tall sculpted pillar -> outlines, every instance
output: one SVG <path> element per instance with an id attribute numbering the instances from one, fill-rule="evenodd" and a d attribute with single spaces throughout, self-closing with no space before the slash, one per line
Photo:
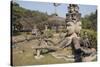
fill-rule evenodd
<path id="1" fill-rule="evenodd" d="M 81 20 L 80 22 L 81 14 L 79 12 L 79 6 L 75 4 L 69 4 L 68 9 L 68 13 L 66 15 L 66 19 L 67 33 L 67 37 L 70 37 L 70 41 L 71 39 L 70 43 L 72 44 L 74 53 L 75 59 L 76 62 L 80 62 L 81 60 L 81 51 L 80 47 L 81 49 L 79 41 L 80 36 L 79 35 L 82 28 L 81 25 Z"/>

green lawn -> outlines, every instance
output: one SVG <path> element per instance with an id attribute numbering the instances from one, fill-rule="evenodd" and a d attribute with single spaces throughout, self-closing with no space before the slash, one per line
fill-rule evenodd
<path id="1" fill-rule="evenodd" d="M 23 53 L 17 53 L 13 54 L 13 64 L 15 65 L 19 65 L 17 66 L 22 65 L 34 65 L 47 64 L 53 64 L 64 63 L 68 63 L 68 61 L 66 61 L 63 59 L 58 59 L 54 57 L 50 54 L 45 54 L 43 55 L 44 57 L 40 59 L 35 59 L 33 53 L 31 52 L 27 52 L 27 51 Z"/>

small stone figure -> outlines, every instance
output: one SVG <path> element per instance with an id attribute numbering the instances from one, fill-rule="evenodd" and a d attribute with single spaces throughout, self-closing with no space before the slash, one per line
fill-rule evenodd
<path id="1" fill-rule="evenodd" d="M 34 25 L 34 28 L 32 30 L 32 35 L 36 35 L 38 30 L 37 29 L 36 25 Z"/>
<path id="2" fill-rule="evenodd" d="M 88 37 L 87 32 L 84 32 L 83 43 L 83 47 L 85 48 L 89 48 L 90 47 L 90 43 Z"/>
<path id="3" fill-rule="evenodd" d="M 34 25 L 34 29 L 33 27 L 32 32 L 33 38 L 38 36 L 39 32 L 36 25 Z"/>

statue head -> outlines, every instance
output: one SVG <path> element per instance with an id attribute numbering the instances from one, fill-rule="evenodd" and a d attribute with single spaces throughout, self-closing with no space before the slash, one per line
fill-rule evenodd
<path id="1" fill-rule="evenodd" d="M 81 28 L 81 22 L 79 21 L 75 23 L 71 22 L 68 22 L 66 23 L 67 27 L 67 34 L 70 35 L 74 33 L 79 34 L 80 34 Z"/>
<path id="2" fill-rule="evenodd" d="M 69 4 L 68 9 L 70 11 L 67 15 L 66 13 L 66 20 L 67 30 L 67 34 L 70 35 L 74 33 L 78 34 L 79 35 L 81 28 L 80 14 L 81 13 L 78 13 L 79 8 L 78 5 L 74 4 Z"/>

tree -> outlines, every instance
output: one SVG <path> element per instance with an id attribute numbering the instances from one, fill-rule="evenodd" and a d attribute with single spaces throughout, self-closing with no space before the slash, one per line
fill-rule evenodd
<path id="1" fill-rule="evenodd" d="M 86 15 L 86 16 L 82 18 L 82 27 L 85 29 L 91 29 L 95 31 L 97 31 L 97 9 L 95 12 L 90 14 L 91 15 Z"/>
<path id="2" fill-rule="evenodd" d="M 35 23 L 37 25 L 40 24 L 41 24 L 48 19 L 48 14 L 47 13 L 43 13 L 38 11 L 36 11 L 32 10 L 34 11 L 30 10 L 20 7 L 20 5 L 14 2 L 12 2 L 11 6 L 12 4 L 12 18 L 11 16 L 12 24 L 12 30 L 13 34 L 15 31 L 20 32 L 23 28 L 26 29 L 23 27 L 29 27 L 33 28 Z M 26 23 L 27 26 L 25 26 Z M 28 28 L 28 29 L 29 29 L 30 28 Z"/>
<path id="3" fill-rule="evenodd" d="M 56 7 L 60 5 L 61 4 L 53 3 L 53 5 L 55 8 L 55 15 L 57 15 L 56 8 Z"/>
<path id="4" fill-rule="evenodd" d="M 11 6 L 12 4 L 12 19 L 11 17 L 12 21 L 12 30 L 13 32 L 17 31 L 21 31 L 19 30 L 23 27 L 22 26 L 19 22 L 19 20 L 21 17 L 21 15 L 19 15 L 19 10 L 18 12 L 19 8 L 18 10 L 19 6 L 20 5 L 14 2 L 12 2 Z"/>

